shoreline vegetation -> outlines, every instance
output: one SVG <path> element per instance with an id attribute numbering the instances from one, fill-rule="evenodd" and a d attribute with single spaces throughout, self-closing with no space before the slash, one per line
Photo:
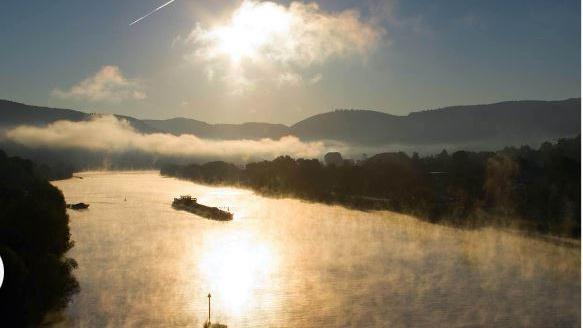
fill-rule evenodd
<path id="1" fill-rule="evenodd" d="M 273 160 L 250 163 L 242 167 L 221 161 L 185 165 L 167 164 L 160 169 L 160 175 L 211 185 L 232 185 L 250 189 L 259 194 L 271 197 L 291 197 L 314 202 L 339 205 L 358 210 L 387 210 L 410 215 L 434 223 L 450 225 L 462 228 L 477 228 L 487 226 L 494 226 L 544 235 L 580 239 L 580 136 L 569 139 L 560 139 L 555 143 L 545 142 L 537 149 L 525 146 L 519 148 L 508 147 L 496 152 L 481 152 L 459 151 L 450 154 L 444 150 L 439 154 L 422 157 L 415 153 L 411 157 L 403 152 L 381 153 L 356 163 L 347 160 L 324 164 L 317 159 L 294 159 L 288 156 L 281 156 Z"/>
<path id="2" fill-rule="evenodd" d="M 0 253 L 4 266 L 4 280 L 0 289 L 0 316 L 7 327 L 34 327 L 45 323 L 66 307 L 73 295 L 79 291 L 79 285 L 72 272 L 77 266 L 75 260 L 66 256 L 67 251 L 74 245 L 69 228 L 69 218 L 66 212 L 64 196 L 60 190 L 49 183 L 48 178 L 63 177 L 67 174 L 56 173 L 44 166 L 37 165 L 31 161 L 16 157 L 9 157 L 0 149 L 0 216 Z"/>

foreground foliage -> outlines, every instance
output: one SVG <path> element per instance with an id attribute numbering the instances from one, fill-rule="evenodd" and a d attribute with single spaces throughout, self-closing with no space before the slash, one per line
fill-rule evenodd
<path id="1" fill-rule="evenodd" d="M 65 257 L 65 253 L 73 246 L 68 225 L 69 219 L 66 213 L 64 197 L 58 189 L 46 181 L 46 168 L 36 166 L 30 161 L 14 157 L 8 157 L 0 150 L 0 255 L 3 261 L 5 270 L 4 281 L 0 290 L 0 317 L 5 327 L 17 327 L 36 326 L 41 323 L 46 313 L 63 309 L 67 304 L 71 296 L 79 290 L 79 286 L 72 273 L 76 265 L 75 261 Z"/>
<path id="2" fill-rule="evenodd" d="M 209 184 L 237 184 L 268 195 L 292 196 L 314 201 L 342 204 L 349 207 L 361 209 L 385 209 L 412 214 L 431 221 L 467 226 L 478 226 L 489 224 L 508 226 L 565 236 L 580 238 L 580 137 L 570 139 L 561 139 L 556 144 L 545 143 L 537 150 L 527 147 L 509 148 L 496 152 L 476 152 L 458 151 L 450 155 L 445 151 L 437 155 L 420 157 L 416 154 L 409 156 L 404 153 L 385 153 L 376 155 L 356 165 L 326 166 L 316 159 L 293 159 L 288 156 L 279 157 L 273 160 L 247 164 L 244 168 L 223 162 L 213 162 L 202 165 L 166 165 L 161 170 L 161 174 Z"/>

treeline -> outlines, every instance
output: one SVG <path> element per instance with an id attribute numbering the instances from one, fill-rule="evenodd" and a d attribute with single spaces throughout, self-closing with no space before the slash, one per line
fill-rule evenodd
<path id="1" fill-rule="evenodd" d="M 365 209 L 386 209 L 410 214 L 435 222 L 448 223 L 470 227 L 491 224 L 504 225 L 558 235 L 580 238 L 580 137 L 570 139 L 562 139 L 553 144 L 546 142 L 537 150 L 526 146 L 519 148 L 507 148 L 497 152 L 478 152 L 458 151 L 451 154 L 445 151 L 433 156 L 421 157 L 416 154 L 409 156 L 403 152 L 378 154 L 356 165 L 326 166 L 316 159 L 293 159 L 288 156 L 279 157 L 273 160 L 247 164 L 244 168 L 223 162 L 212 162 L 201 165 L 167 165 L 161 168 L 161 174 L 209 184 L 234 184 L 250 188 L 263 194 L 289 196 L 320 202 L 341 204 L 352 208 Z"/>
<path id="2" fill-rule="evenodd" d="M 84 167 L 78 164 L 85 164 L 79 162 L 72 154 L 76 155 L 79 157 L 84 156 L 76 153 L 57 150 L 44 149 L 29 149 L 23 146 L 3 140 L 0 140 L 0 149 L 11 156 L 15 156 L 28 159 L 35 163 L 35 174 L 50 181 L 67 179 L 72 177 L 77 167 Z"/>
<path id="3" fill-rule="evenodd" d="M 0 254 L 4 267 L 4 280 L 0 289 L 0 319 L 4 327 L 30 327 L 40 325 L 47 313 L 64 309 L 72 295 L 79 290 L 79 285 L 72 273 L 76 265 L 75 261 L 66 257 L 66 253 L 73 245 L 69 229 L 69 219 L 66 213 L 64 195 L 47 181 L 47 169 L 36 165 L 31 161 L 15 157 L 9 157 L 0 150 Z"/>
<path id="4" fill-rule="evenodd" d="M 35 170 L 38 176 L 50 181 L 68 179 L 72 177 L 75 170 L 71 165 L 64 164 L 59 162 L 55 164 L 50 165 L 46 164 L 41 164 L 37 165 Z"/>

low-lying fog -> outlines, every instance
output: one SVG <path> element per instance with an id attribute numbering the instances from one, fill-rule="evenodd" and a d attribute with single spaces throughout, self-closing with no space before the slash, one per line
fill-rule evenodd
<path id="1" fill-rule="evenodd" d="M 284 137 L 279 140 L 264 139 L 260 140 L 205 140 L 192 135 L 175 136 L 170 134 L 161 133 L 145 134 L 135 131 L 127 121 L 111 116 L 98 116 L 88 121 L 75 122 L 67 121 L 58 121 L 43 127 L 29 126 L 20 126 L 6 132 L 6 139 L 33 148 L 73 149 L 112 153 L 139 152 L 163 156 L 203 157 L 224 158 L 224 157 L 246 159 L 253 158 L 272 158 L 283 153 L 299 157 L 316 157 L 326 150 L 323 142 L 301 142 L 298 138 L 290 136 Z"/>
<path id="2" fill-rule="evenodd" d="M 444 144 L 414 145 L 391 144 L 387 145 L 356 145 L 327 140 L 315 141 L 303 141 L 294 136 L 287 136 L 277 140 L 268 139 L 254 140 L 217 140 L 203 139 L 193 135 L 175 135 L 164 133 L 145 134 L 137 131 L 126 120 L 110 115 L 98 115 L 87 121 L 76 122 L 60 121 L 44 126 L 20 126 L 6 130 L 0 140 L 17 145 L 12 154 L 54 163 L 54 157 L 80 168 L 95 168 L 109 165 L 113 162 L 117 167 L 157 167 L 159 162 L 199 163 L 217 160 L 222 160 L 243 164 L 251 161 L 270 160 L 280 155 L 289 155 L 295 158 L 322 158 L 328 151 L 339 151 L 347 158 L 362 159 L 364 154 L 369 156 L 379 153 L 391 151 L 403 151 L 407 153 L 434 154 L 444 149 L 449 151 L 462 150 L 497 150 L 509 145 L 473 142 L 461 145 Z M 10 150 L 15 147 L 9 144 L 1 146 Z"/>
<path id="3" fill-rule="evenodd" d="M 564 246 L 492 229 L 465 231 L 422 222 L 410 217 L 389 212 L 363 212 L 287 199 L 273 199 L 260 197 L 247 190 L 209 187 L 159 176 L 156 172 L 79 173 L 82 178 L 54 182 L 69 202 L 89 202 L 90 210 L 70 213 L 72 236 L 76 243 L 69 255 L 80 263 L 76 273 L 82 289 L 67 310 L 65 326 L 96 326 L 201 327 L 207 315 L 207 293 L 212 293 L 212 319 L 232 327 L 448 327 L 471 326 L 504 327 L 531 326 L 580 326 L 580 248 Z M 182 194 L 193 194 L 203 204 L 229 207 L 235 214 L 234 221 L 226 223 L 211 221 L 171 208 L 172 198 Z"/>

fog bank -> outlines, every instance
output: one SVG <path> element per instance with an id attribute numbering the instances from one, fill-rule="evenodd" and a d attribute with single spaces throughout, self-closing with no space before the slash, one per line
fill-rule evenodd
<path id="1" fill-rule="evenodd" d="M 164 133 L 145 134 L 138 132 L 125 120 L 109 115 L 95 117 L 88 121 L 75 122 L 67 121 L 58 121 L 43 127 L 29 126 L 21 126 L 8 130 L 5 134 L 6 139 L 29 148 L 47 148 L 61 150 L 83 150 L 113 154 L 118 154 L 128 152 L 140 152 L 157 156 L 226 159 L 237 159 L 241 161 L 261 159 L 272 159 L 280 155 L 284 154 L 296 157 L 320 157 L 327 151 L 324 143 L 319 141 L 313 142 L 303 142 L 293 136 L 287 136 L 277 140 L 268 139 L 256 140 L 214 140 L 202 139 L 192 135 L 184 135 L 176 136 Z"/>

